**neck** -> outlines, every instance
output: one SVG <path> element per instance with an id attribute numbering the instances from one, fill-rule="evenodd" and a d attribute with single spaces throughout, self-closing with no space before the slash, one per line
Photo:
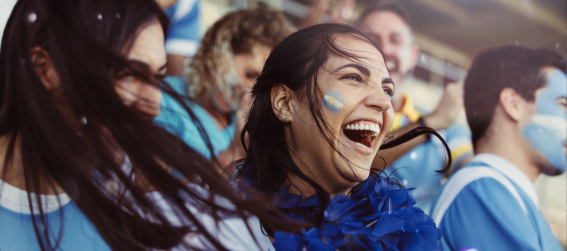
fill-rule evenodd
<path id="1" fill-rule="evenodd" d="M 520 135 L 518 131 L 513 128 L 507 128 L 504 126 L 500 127 L 490 127 L 485 134 L 477 143 L 475 149 L 476 154 L 487 153 L 497 155 L 507 160 L 513 164 L 527 176 L 533 183 L 537 178 L 540 173 L 539 167 L 532 158 L 532 155 L 529 150 L 528 143 Z"/>
<path id="2" fill-rule="evenodd" d="M 283 187 L 290 185 L 289 193 L 298 194 L 302 195 L 305 198 L 315 195 L 317 192 L 309 183 L 305 181 L 293 174 L 289 173 L 288 174 L 287 178 L 283 185 Z M 352 187 L 345 189 L 337 189 L 335 190 L 329 189 L 322 184 L 323 189 L 327 192 L 329 192 L 331 198 L 339 194 L 347 195 L 351 192 Z"/>
<path id="3" fill-rule="evenodd" d="M 27 190 L 23 164 L 21 156 L 21 140 L 20 135 L 16 135 L 15 138 L 12 155 L 8 155 L 8 150 L 12 136 L 12 134 L 7 134 L 0 137 L 0 179 L 9 184 L 15 187 L 23 190 Z M 40 188 L 38 193 L 50 195 L 65 193 L 64 190 L 58 186 L 50 186 L 44 176 L 40 176 L 39 183 Z M 7 158 L 11 161 L 6 162 Z"/>
<path id="4" fill-rule="evenodd" d="M 199 100 L 204 109 L 213 119 L 216 123 L 219 129 L 220 127 L 221 129 L 230 125 L 230 112 L 225 112 L 218 110 L 214 104 L 214 102 L 209 99 L 201 99 Z"/>

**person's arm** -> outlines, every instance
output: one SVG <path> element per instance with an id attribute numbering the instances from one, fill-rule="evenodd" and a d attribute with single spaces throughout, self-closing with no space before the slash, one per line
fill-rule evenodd
<path id="1" fill-rule="evenodd" d="M 518 201 L 504 185 L 492 178 L 482 178 L 472 182 L 460 191 L 446 211 L 438 227 L 444 232 L 441 242 L 442 250 L 464 250 L 473 248 L 484 251 L 497 250 L 527 250 L 540 251 L 538 236 L 526 214 Z M 442 201 L 438 201 L 438 207 Z"/>
<path id="2" fill-rule="evenodd" d="M 309 6 L 300 24 L 299 29 L 306 28 L 323 22 L 327 15 L 329 19 L 328 22 L 333 23 L 344 23 L 348 21 L 352 15 L 353 9 L 355 5 L 355 0 L 342 0 L 340 5 L 338 9 L 332 9 L 329 3 L 329 0 L 315 0 L 312 5 Z"/>
<path id="3" fill-rule="evenodd" d="M 172 5 L 178 1 L 179 0 L 156 0 L 156 1 L 158 4 L 162 9 L 166 9 L 172 6 Z"/>
<path id="4" fill-rule="evenodd" d="M 185 65 L 185 61 L 196 53 L 198 49 L 200 40 L 200 8 L 199 1 L 187 0 L 179 0 L 175 11 L 170 18 L 170 27 L 169 27 L 165 46 L 167 54 L 167 59 L 169 64 L 166 75 L 171 76 L 183 76 Z"/>
<path id="5" fill-rule="evenodd" d="M 454 83 L 445 86 L 443 96 L 440 102 L 434 112 L 427 116 L 421 117 L 425 125 L 437 131 L 448 128 L 455 120 L 457 116 L 463 109 L 463 83 Z M 381 170 L 392 163 L 415 147 L 427 141 L 429 137 L 428 135 L 422 135 L 396 147 L 384 150 L 380 150 L 374 160 L 371 168 Z M 422 125 L 417 122 L 412 122 L 410 124 L 388 133 L 386 138 L 395 138 L 413 129 Z"/>
<path id="6" fill-rule="evenodd" d="M 167 57 L 168 64 L 168 68 L 166 74 L 166 75 L 171 76 L 183 76 L 184 72 L 184 68 L 185 62 L 187 59 L 187 57 L 182 55 L 168 54 Z"/>

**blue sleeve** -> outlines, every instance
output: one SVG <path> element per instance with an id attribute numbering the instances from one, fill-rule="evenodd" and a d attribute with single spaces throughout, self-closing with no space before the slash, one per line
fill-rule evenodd
<path id="1" fill-rule="evenodd" d="M 187 112 L 179 102 L 165 93 L 162 93 L 162 98 L 160 106 L 160 115 L 154 119 L 154 123 L 164 128 L 184 141 L 188 145 L 196 151 L 208 158 L 210 158 L 210 152 L 194 121 L 191 118 Z M 177 91 L 183 90 L 183 82 L 182 78 L 170 78 L 170 77 L 165 80 Z"/>
<path id="2" fill-rule="evenodd" d="M 181 0 L 165 11 L 167 12 L 170 18 L 170 23 L 166 40 L 166 50 L 168 54 L 172 54 L 188 56 L 192 56 L 197 50 L 200 39 L 200 8 L 199 1 L 195 0 Z"/>
<path id="3" fill-rule="evenodd" d="M 491 178 L 482 178 L 468 184 L 457 196 L 447 210 L 439 225 L 443 232 L 441 243 L 442 250 L 470 250 L 474 249 L 483 251 L 532 250 L 540 250 L 538 235 L 534 230 L 528 217 L 512 194 L 499 182 Z"/>

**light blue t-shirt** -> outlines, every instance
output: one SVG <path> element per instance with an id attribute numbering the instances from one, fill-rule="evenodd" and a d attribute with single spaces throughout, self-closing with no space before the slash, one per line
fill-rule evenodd
<path id="1" fill-rule="evenodd" d="M 476 155 L 471 162 L 453 175 L 443 187 L 433 205 L 431 216 L 443 232 L 441 243 L 442 250 L 455 250 L 502 251 L 513 250 L 558 251 L 563 249 L 553 234 L 540 210 L 536 191 L 528 177 L 520 170 L 507 160 L 496 155 L 483 153 Z"/>
<path id="2" fill-rule="evenodd" d="M 180 0 L 164 11 L 168 16 L 170 20 L 170 24 L 168 28 L 168 32 L 166 38 L 166 42 L 165 46 L 167 54 L 180 55 L 190 57 L 194 55 L 199 47 L 200 37 L 200 6 L 198 0 Z"/>
<path id="3" fill-rule="evenodd" d="M 154 123 L 164 128 L 173 134 L 181 138 L 186 143 L 196 151 L 200 153 L 205 157 L 210 158 L 211 154 L 203 138 L 198 130 L 196 123 L 191 118 L 182 105 L 169 95 L 163 93 L 160 111 L 160 115 L 154 119 Z M 224 128 L 220 129 L 214 119 L 202 107 L 195 103 L 187 102 L 187 104 L 193 112 L 203 127 L 210 141 L 215 156 L 224 151 L 229 147 L 234 137 L 235 129 L 235 115 L 231 115 L 231 124 Z M 187 87 L 182 77 L 167 77 L 166 80 L 179 94 L 185 95 Z"/>
<path id="4" fill-rule="evenodd" d="M 111 249 L 102 238 L 95 227 L 66 194 L 58 195 L 40 195 L 43 206 L 44 216 L 50 229 L 50 238 L 52 247 L 58 242 L 57 251 L 110 251 Z M 0 251 L 41 251 L 34 229 L 26 191 L 20 189 L 0 180 Z M 250 217 L 246 222 L 238 217 L 230 217 L 224 218 L 217 222 L 213 217 L 210 209 L 199 207 L 200 203 L 193 203 L 190 199 L 185 203 L 186 207 L 200 222 L 212 236 L 224 246 L 232 250 L 254 251 L 267 250 L 274 250 L 270 239 L 262 233 L 259 220 L 255 217 Z M 179 217 L 159 192 L 151 192 L 146 195 L 157 207 L 170 222 L 173 226 L 189 226 L 188 221 Z M 212 246 L 203 235 L 198 233 L 191 233 L 182 240 L 186 243 L 202 249 Z M 208 191 L 194 184 L 189 184 L 188 187 L 204 199 L 208 198 Z M 230 202 L 222 197 L 217 197 L 214 202 L 223 207 L 231 208 Z M 182 251 L 189 250 L 181 244 L 170 251 Z M 34 216 L 39 218 L 39 207 L 34 206 Z M 41 223 L 38 227 L 40 232 L 45 227 Z M 62 221 L 63 229 L 59 239 L 59 233 Z"/>
<path id="5" fill-rule="evenodd" d="M 59 240 L 59 250 L 103 251 L 104 250 L 111 250 L 99 234 L 95 227 L 77 207 L 66 194 L 60 195 L 41 195 L 41 200 L 44 205 L 43 209 L 50 229 L 50 238 L 52 247 Z M 27 192 L 12 186 L 0 180 L 0 250 L 5 251 L 28 251 L 41 250 L 35 233 L 30 209 L 27 197 Z M 37 218 L 38 228 L 41 232 L 44 227 L 39 218 L 39 208 L 37 205 L 34 209 L 34 216 Z M 57 238 L 62 225 L 63 231 L 60 239 Z M 58 199 L 62 206 L 59 206 Z"/>

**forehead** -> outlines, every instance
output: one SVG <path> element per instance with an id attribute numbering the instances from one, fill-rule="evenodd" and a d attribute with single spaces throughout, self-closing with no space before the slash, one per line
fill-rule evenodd
<path id="1" fill-rule="evenodd" d="M 565 97 L 567 92 L 567 77 L 565 73 L 558 69 L 553 67 L 545 67 L 541 70 L 546 77 L 547 82 L 546 89 L 550 89 L 548 90 L 553 93 L 557 96 Z"/>
<path id="2" fill-rule="evenodd" d="M 384 35 L 392 33 L 400 33 L 398 34 L 410 37 L 411 31 L 409 26 L 403 18 L 396 13 L 392 11 L 386 10 L 379 10 L 381 11 L 376 11 L 370 14 L 364 19 L 363 24 L 373 33 Z"/>
<path id="3" fill-rule="evenodd" d="M 166 58 L 164 32 L 159 22 L 153 21 L 147 25 L 143 26 L 136 37 L 128 54 L 128 59 L 141 61 L 149 65 L 151 69 L 156 70 L 165 64 L 167 60 Z"/>
<path id="4" fill-rule="evenodd" d="M 334 42 L 339 49 L 353 55 L 355 58 L 350 58 L 336 55 L 333 53 L 329 54 L 329 59 L 326 64 L 331 66 L 340 67 L 342 64 L 356 62 L 361 64 L 366 67 L 371 71 L 379 71 L 383 75 L 389 76 L 385 64 L 382 54 L 372 45 L 363 39 L 347 35 L 340 35 L 335 38 Z"/>

